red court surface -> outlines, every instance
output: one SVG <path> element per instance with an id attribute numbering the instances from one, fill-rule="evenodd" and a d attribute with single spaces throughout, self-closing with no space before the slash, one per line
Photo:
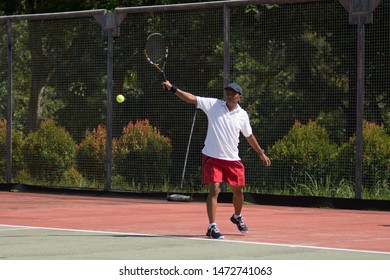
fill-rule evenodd
<path id="1" fill-rule="evenodd" d="M 41 227 L 83 230 L 90 230 L 126 233 L 184 237 L 193 238 L 205 238 L 207 223 L 205 203 L 201 202 L 170 202 L 163 200 L 93 196 L 11 192 L 0 192 L 0 224 L 7 225 Z M 217 221 L 220 229 L 225 236 L 225 240 L 306 246 L 383 252 L 390 253 L 390 213 L 383 211 L 340 210 L 334 209 L 248 205 L 244 206 L 243 213 L 250 232 L 245 235 L 240 233 L 235 226 L 229 220 L 233 210 L 232 205 L 228 203 L 219 203 Z"/>

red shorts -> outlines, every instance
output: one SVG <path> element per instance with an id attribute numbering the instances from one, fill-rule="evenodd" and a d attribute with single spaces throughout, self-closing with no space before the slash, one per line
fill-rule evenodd
<path id="1" fill-rule="evenodd" d="M 213 158 L 203 155 L 202 158 L 202 184 L 207 184 L 217 182 L 225 182 L 232 186 L 245 186 L 245 171 L 244 166 L 241 161 L 230 161 Z"/>

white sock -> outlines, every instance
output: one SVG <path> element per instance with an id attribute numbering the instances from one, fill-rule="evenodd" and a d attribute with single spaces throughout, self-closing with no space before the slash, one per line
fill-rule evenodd
<path id="1" fill-rule="evenodd" d="M 241 215 L 241 214 L 238 215 L 234 214 L 234 218 L 236 219 L 242 216 Z"/>
<path id="2" fill-rule="evenodd" d="M 212 226 L 217 226 L 217 225 L 214 221 L 214 223 L 209 224 L 208 228 L 210 229 Z"/>

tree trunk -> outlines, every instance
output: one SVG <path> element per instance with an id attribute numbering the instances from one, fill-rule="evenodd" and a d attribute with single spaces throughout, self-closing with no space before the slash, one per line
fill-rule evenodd
<path id="1" fill-rule="evenodd" d="M 42 45 L 42 31 L 40 22 L 32 21 L 28 21 L 29 41 L 29 46 L 31 54 L 31 80 L 30 95 L 28 111 L 27 132 L 36 130 L 41 119 L 43 110 L 42 108 L 43 104 L 42 100 L 48 74 L 45 65 L 45 58 L 43 54 Z"/>

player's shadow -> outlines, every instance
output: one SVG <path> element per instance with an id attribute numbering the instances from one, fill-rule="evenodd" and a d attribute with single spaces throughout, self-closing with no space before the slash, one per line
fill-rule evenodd
<path id="1" fill-rule="evenodd" d="M 147 235 L 127 234 L 119 234 L 117 235 L 112 235 L 112 237 L 122 238 L 126 237 L 127 238 L 135 238 L 133 237 L 140 238 L 138 237 L 145 238 L 187 238 L 206 239 L 206 240 L 210 239 L 210 238 L 203 234 L 194 234 L 170 235 Z M 224 234 L 224 236 L 244 236 L 241 234 Z"/>

